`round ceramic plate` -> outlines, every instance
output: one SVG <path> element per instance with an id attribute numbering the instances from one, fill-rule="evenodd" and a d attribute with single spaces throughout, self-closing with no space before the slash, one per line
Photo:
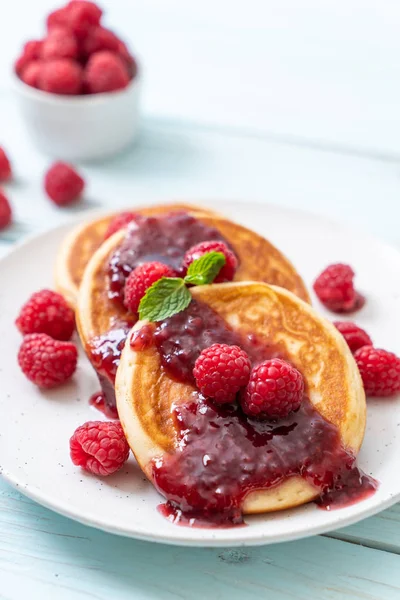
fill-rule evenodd
<path id="1" fill-rule="evenodd" d="M 0 299 L 0 463 L 3 476 L 23 493 L 53 510 L 86 524 L 111 532 L 143 539 L 174 544 L 210 546 L 268 544 L 312 535 L 347 525 L 379 511 L 400 499 L 400 472 L 397 465 L 400 452 L 400 398 L 369 400 L 366 436 L 358 460 L 360 467 L 380 481 L 379 490 L 371 497 L 352 506 L 326 512 L 311 504 L 288 511 L 246 518 L 247 526 L 227 529 L 206 529 L 182 527 L 171 524 L 158 513 L 157 506 L 163 500 L 146 480 L 132 456 L 121 472 L 107 478 L 99 479 L 83 472 L 72 464 L 69 456 L 69 438 L 77 426 L 88 420 L 104 418 L 88 404 L 89 396 L 99 388 L 96 377 L 82 351 L 77 372 L 70 384 L 48 392 L 42 392 L 25 379 L 18 367 L 16 357 L 21 338 L 13 323 L 18 309 L 33 291 L 52 285 L 53 261 L 60 241 L 71 225 L 55 229 L 28 241 L 14 250 L 0 261 L 0 278 L 3 283 Z M 346 262 L 353 266 L 357 274 L 357 286 L 367 297 L 367 304 L 356 316 L 356 321 L 370 333 L 376 345 L 400 353 L 400 253 L 377 241 L 319 217 L 264 205 L 230 203 L 224 211 L 230 217 L 256 230 L 271 240 L 292 260 L 309 286 L 321 269 L 333 262 Z"/>

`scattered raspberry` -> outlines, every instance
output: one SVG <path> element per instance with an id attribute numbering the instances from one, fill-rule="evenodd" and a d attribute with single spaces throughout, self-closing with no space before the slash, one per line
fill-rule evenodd
<path id="1" fill-rule="evenodd" d="M 242 387 L 246 386 L 249 380 L 251 367 L 250 361 L 246 353 L 242 349 L 234 345 L 220 344 L 215 344 L 202 351 L 195 363 L 193 372 L 197 386 L 202 394 L 213 399 L 218 403 L 228 403 L 233 401 L 237 393 Z"/>
<path id="2" fill-rule="evenodd" d="M 106 231 L 105 235 L 105 239 L 107 239 L 122 228 L 126 226 L 133 221 L 134 221 L 141 216 L 136 213 L 127 211 L 116 215 L 110 223 Z"/>
<path id="3" fill-rule="evenodd" d="M 41 58 L 45 60 L 68 58 L 75 59 L 78 55 L 78 44 L 73 34 L 68 31 L 67 29 L 59 27 L 54 27 L 49 33 L 48 37 L 43 42 L 41 53 Z"/>
<path id="4" fill-rule="evenodd" d="M 81 176 L 77 173 L 71 165 L 61 162 L 55 162 L 50 168 L 45 175 L 44 184 L 45 191 L 51 200 L 56 204 L 60 206 L 66 205 L 78 199 L 83 191 L 85 183 Z"/>
<path id="5" fill-rule="evenodd" d="M 0 189 L 0 230 L 4 229 L 11 223 L 12 219 L 12 210 L 9 202 L 7 198 L 4 193 Z"/>
<path id="6" fill-rule="evenodd" d="M 91 28 L 99 25 L 102 14 L 102 11 L 95 3 L 84 0 L 71 0 L 66 7 L 67 13 L 67 19 L 68 25 L 71 30 L 79 39 L 83 39 L 88 33 Z"/>
<path id="7" fill-rule="evenodd" d="M 176 275 L 172 269 L 166 265 L 159 262 L 149 262 L 135 268 L 129 275 L 126 281 L 124 293 L 124 303 L 127 309 L 133 314 L 137 313 L 139 307 L 140 301 L 145 294 L 148 288 L 154 283 L 163 277 L 175 277 Z"/>
<path id="8" fill-rule="evenodd" d="M 49 31 L 55 27 L 66 27 L 68 24 L 68 11 L 67 7 L 63 7 L 50 13 L 47 18 L 47 30 Z"/>
<path id="9" fill-rule="evenodd" d="M 26 336 L 21 345 L 18 355 L 18 362 L 23 372 L 30 381 L 43 388 L 51 388 L 61 384 L 70 378 L 76 370 L 78 354 L 76 346 L 72 343 L 55 340 L 49 336 L 43 333 L 34 333 Z"/>
<path id="10" fill-rule="evenodd" d="M 368 334 L 364 330 L 354 323 L 349 321 L 339 321 L 334 323 L 335 326 L 344 337 L 350 349 L 353 353 L 360 348 L 366 345 L 372 345 L 372 341 Z"/>
<path id="11" fill-rule="evenodd" d="M 370 345 L 360 348 L 355 352 L 354 357 L 356 361 L 363 381 L 365 392 L 367 396 L 391 396 L 400 392 L 400 358 L 390 352 L 381 349 L 377 349 Z"/>
<path id="12" fill-rule="evenodd" d="M 353 282 L 355 273 L 351 267 L 347 265 L 338 263 L 328 266 L 318 277 L 314 283 L 314 290 L 320 301 L 329 309 L 334 312 L 349 312 L 361 307 L 364 301 L 361 295 L 356 292 Z"/>
<path id="13" fill-rule="evenodd" d="M 109 475 L 119 470 L 127 460 L 129 456 L 130 449 L 121 425 L 119 421 L 90 421 L 76 429 L 70 440 L 70 454 L 73 464 L 81 467 L 87 471 L 96 475 L 105 476 Z"/>
<path id="14" fill-rule="evenodd" d="M 120 44 L 121 43 L 118 37 L 111 31 L 101 26 L 97 26 L 90 30 L 87 36 L 82 43 L 82 51 L 85 56 L 89 56 L 94 53 L 99 51 L 106 50 L 113 52 L 118 52 Z"/>
<path id="15" fill-rule="evenodd" d="M 72 59 L 64 58 L 60 59 L 53 59 L 42 63 L 38 84 L 40 89 L 52 93 L 66 95 L 75 95 L 80 93 L 82 85 L 82 67 Z"/>
<path id="16" fill-rule="evenodd" d="M 273 359 L 264 361 L 253 369 L 250 376 L 250 380 L 246 389 L 241 396 L 241 405 L 244 412 L 251 417 L 264 418 L 282 418 L 288 415 L 292 411 L 298 409 L 302 401 L 304 390 L 304 383 L 303 378 L 299 371 L 288 363 L 280 359 Z"/>
<path id="17" fill-rule="evenodd" d="M 74 312 L 69 306 L 63 296 L 50 290 L 45 289 L 38 292 L 34 293 L 22 308 L 16 320 L 16 326 L 23 335 L 35 333 L 44 333 L 55 339 L 66 341 L 71 338 L 75 328 Z"/>
<path id="18" fill-rule="evenodd" d="M 183 266 L 187 269 L 192 262 L 207 253 L 214 251 L 224 253 L 226 260 L 226 262 L 213 282 L 216 283 L 231 281 L 234 277 L 238 264 L 236 256 L 227 246 L 224 242 L 218 241 L 206 241 L 198 244 L 189 249 L 184 258 Z"/>
<path id="19" fill-rule="evenodd" d="M 8 181 L 12 176 L 12 171 L 10 162 L 7 155 L 5 151 L 1 146 L 0 149 L 0 181 Z"/>
<path id="20" fill-rule="evenodd" d="M 23 70 L 20 76 L 23 82 L 32 87 L 37 88 L 39 87 L 39 80 L 41 68 L 41 62 L 38 60 L 34 60 L 29 62 Z"/>
<path id="21" fill-rule="evenodd" d="M 130 80 L 126 65 L 122 59 L 117 54 L 104 50 L 91 55 L 86 66 L 84 74 L 84 80 L 86 89 L 91 93 L 98 93 L 109 92 L 119 90 L 128 86 Z"/>

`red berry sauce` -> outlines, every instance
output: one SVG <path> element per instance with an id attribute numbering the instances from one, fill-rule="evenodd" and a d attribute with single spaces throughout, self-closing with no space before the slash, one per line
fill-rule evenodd
<path id="1" fill-rule="evenodd" d="M 111 406 L 106 400 L 105 394 L 102 392 L 96 392 L 91 396 L 89 400 L 89 404 L 101 412 L 107 417 L 111 419 L 117 419 L 119 418 L 116 406 Z"/>
<path id="2" fill-rule="evenodd" d="M 110 260 L 109 271 L 109 297 L 123 303 L 123 295 L 126 278 L 134 268 L 146 262 L 158 261 L 168 265 L 179 275 L 183 275 L 182 266 L 183 259 L 187 250 L 197 243 L 208 240 L 220 240 L 227 243 L 217 229 L 211 228 L 184 212 L 174 212 L 158 217 L 142 217 L 129 226 L 127 235 Z"/>
<path id="3" fill-rule="evenodd" d="M 318 505 L 327 509 L 345 506 L 369 496 L 375 491 L 377 484 L 372 478 L 362 473 L 355 465 L 355 458 L 342 447 L 338 428 L 321 417 L 306 396 L 299 410 L 278 421 L 258 421 L 245 416 L 238 405 L 218 406 L 200 395 L 176 406 L 173 411 L 180 443 L 175 453 L 164 456 L 153 463 L 153 482 L 169 502 L 161 509 L 163 514 L 175 522 L 192 525 L 230 526 L 242 523 L 241 506 L 249 491 L 271 487 L 294 475 L 300 475 L 321 489 Z M 286 358 L 280 348 L 266 346 L 253 336 L 245 337 L 230 329 L 224 320 L 206 305 L 193 301 L 187 310 L 158 324 L 154 337 L 164 367 L 176 380 L 193 383 L 192 368 L 201 350 L 215 343 L 237 344 L 248 353 L 253 365 L 272 357 Z"/>

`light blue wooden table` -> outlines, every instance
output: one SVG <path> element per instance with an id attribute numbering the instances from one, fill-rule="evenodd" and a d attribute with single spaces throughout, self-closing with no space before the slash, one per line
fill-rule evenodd
<path id="1" fill-rule="evenodd" d="M 20 31 L 20 14 L 23 9 L 26 27 L 38 28 L 37 10 L 46 10 L 55 2 L 15 0 L 0 9 L 0 36 L 4 43 L 0 60 L 0 143 L 6 146 L 14 160 L 17 179 L 7 189 L 16 211 L 16 225 L 0 236 L 0 249 L 3 253 L 22 237 L 57 224 L 87 208 L 129 206 L 130 200 L 177 199 L 217 199 L 221 209 L 230 198 L 269 202 L 324 214 L 368 231 L 400 247 L 400 166 L 394 157 L 400 155 L 398 54 L 392 48 L 399 49 L 394 5 L 385 0 L 386 22 L 365 2 L 357 15 L 358 45 L 353 45 L 352 24 L 344 21 L 339 4 L 310 1 L 297 10 L 298 3 L 287 0 L 276 10 L 268 0 L 247 2 L 244 15 L 232 2 L 204 2 L 210 13 L 178 0 L 166 4 L 158 0 L 107 1 L 114 24 L 136 40 L 149 68 L 142 134 L 134 151 L 105 164 L 82 167 L 88 182 L 87 200 L 79 207 L 62 211 L 50 205 L 41 192 L 41 179 L 48 161 L 36 153 L 27 140 L 6 83 L 11 56 L 25 34 Z M 326 600 L 358 599 L 379 600 L 400 599 L 400 509 L 398 505 L 357 525 L 323 536 L 268 547 L 244 549 L 189 549 L 157 545 L 113 536 L 77 524 L 31 502 L 0 479 L 0 598 L 6 600 L 52 600 L 243 599 L 252 598 Z M 370 56 L 384 56 L 385 71 Z M 345 7 L 357 12 L 357 0 L 351 0 Z M 268 71 L 269 88 L 258 75 Z M 250 9 L 266 10 L 261 20 Z M 268 35 L 258 25 L 264 22 Z M 233 20 L 226 19 L 227 9 Z"/>

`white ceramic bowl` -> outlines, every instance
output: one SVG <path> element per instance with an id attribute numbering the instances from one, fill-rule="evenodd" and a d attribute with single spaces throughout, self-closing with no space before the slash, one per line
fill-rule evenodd
<path id="1" fill-rule="evenodd" d="M 78 96 L 62 96 L 41 91 L 27 85 L 14 74 L 14 86 L 26 127 L 38 149 L 53 158 L 74 161 L 96 160 L 112 156 L 131 144 L 136 137 L 139 119 L 139 96 L 141 84 L 140 77 L 136 76 L 124 90 L 109 93 Z"/>

